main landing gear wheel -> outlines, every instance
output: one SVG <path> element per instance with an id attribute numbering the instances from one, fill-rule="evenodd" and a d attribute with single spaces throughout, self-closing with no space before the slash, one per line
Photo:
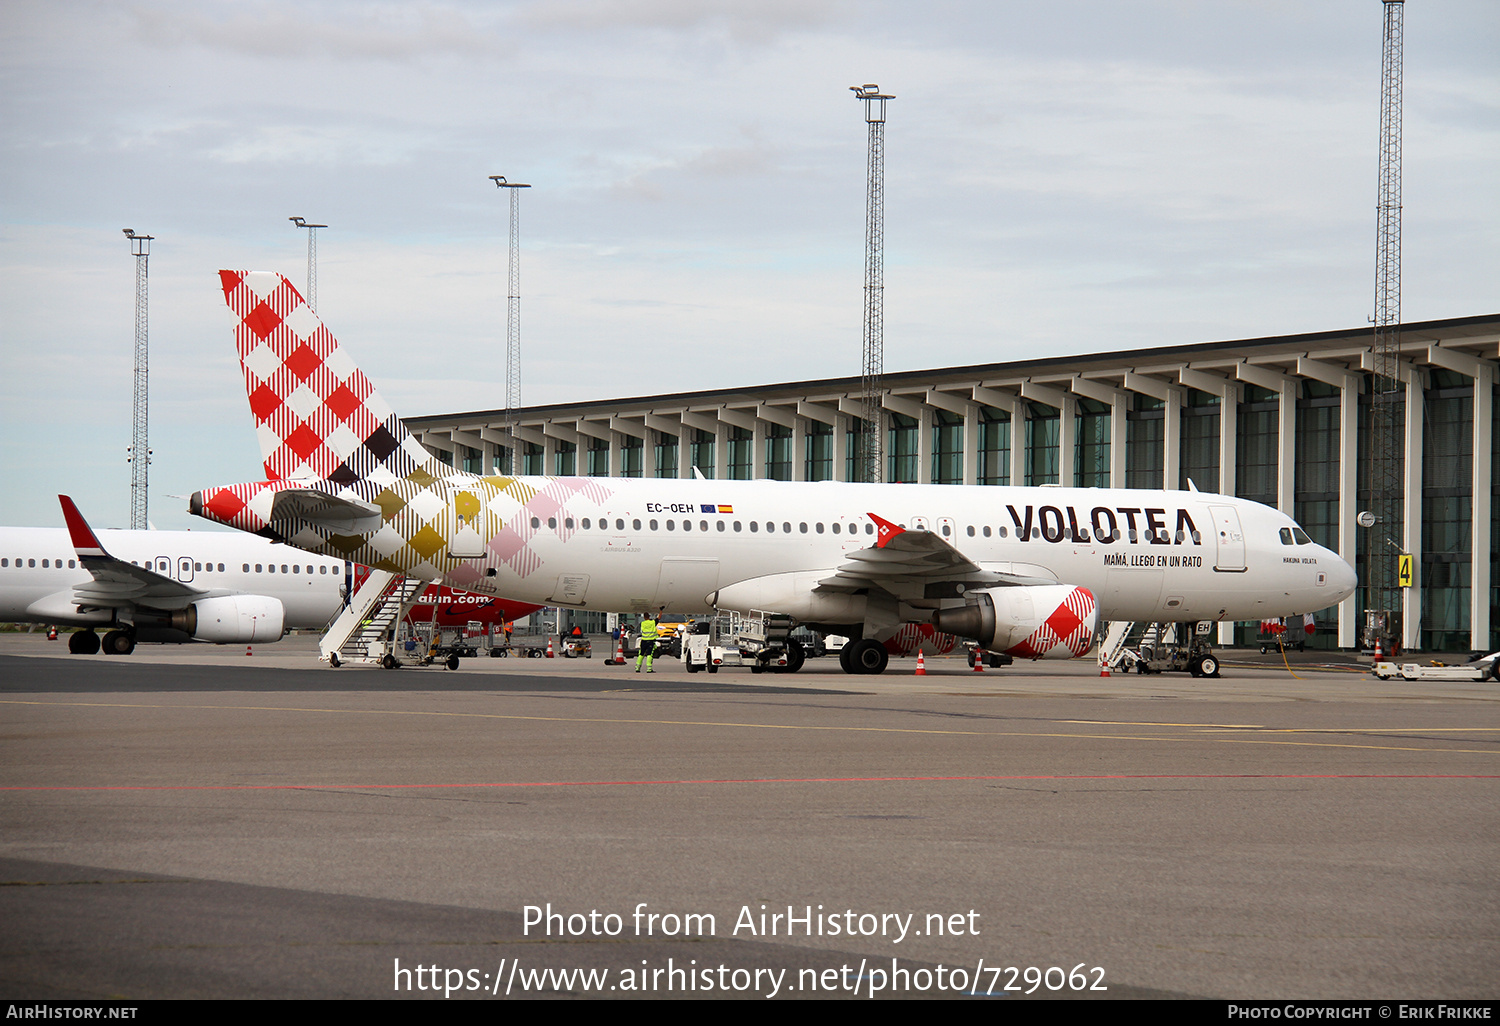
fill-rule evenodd
<path id="1" fill-rule="evenodd" d="M 99 636 L 93 630 L 74 632 L 69 639 L 69 651 L 73 654 L 95 654 L 100 650 L 101 644 Z"/>
<path id="2" fill-rule="evenodd" d="M 852 673 L 866 675 L 881 674 L 888 666 L 889 654 L 883 644 L 873 639 L 862 639 L 852 645 L 852 651 L 849 656 L 848 664 Z M 846 646 L 847 651 L 851 646 Z"/>
<path id="3" fill-rule="evenodd" d="M 135 646 L 135 641 L 133 635 L 125 631 L 109 631 L 102 640 L 102 649 L 107 654 L 113 654 L 126 655 L 131 654 Z"/>

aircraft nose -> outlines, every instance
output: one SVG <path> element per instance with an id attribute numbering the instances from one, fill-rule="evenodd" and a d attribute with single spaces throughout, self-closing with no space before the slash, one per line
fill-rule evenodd
<path id="1" fill-rule="evenodd" d="M 1349 596 L 1356 590 L 1358 582 L 1354 568 L 1346 561 L 1336 553 L 1329 553 L 1332 557 L 1332 563 L 1330 571 L 1330 582 L 1337 589 L 1340 600 Z"/>

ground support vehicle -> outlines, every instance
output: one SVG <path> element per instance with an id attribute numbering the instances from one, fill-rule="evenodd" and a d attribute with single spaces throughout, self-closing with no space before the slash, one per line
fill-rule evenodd
<path id="1" fill-rule="evenodd" d="M 1197 623 L 1148 623 L 1137 648 L 1123 648 L 1118 666 L 1127 670 L 1133 666 L 1138 674 L 1159 673 L 1165 671 L 1186 672 L 1195 677 L 1220 677 L 1219 658 L 1213 653 L 1211 641 L 1213 621 L 1201 621 Z"/>
<path id="2" fill-rule="evenodd" d="M 683 641 L 682 656 L 686 669 L 691 673 L 704 670 L 715 674 L 723 666 L 748 666 L 752 673 L 773 672 L 796 672 L 803 664 L 806 657 L 801 643 L 789 637 L 794 626 L 790 616 L 753 610 L 750 616 L 742 616 L 733 612 L 721 614 L 710 621 L 700 621 Z"/>
<path id="3" fill-rule="evenodd" d="M 586 637 L 570 637 L 565 638 L 562 647 L 562 655 L 566 658 L 592 658 L 592 650 L 591 641 Z"/>
<path id="4" fill-rule="evenodd" d="M 1293 640 L 1291 633 L 1282 620 L 1261 620 L 1258 638 L 1261 653 L 1265 654 L 1274 648 L 1283 653 L 1294 650 L 1300 652 L 1305 651 L 1305 639 Z"/>
<path id="5" fill-rule="evenodd" d="M 1467 663 L 1453 666 L 1437 664 L 1397 663 L 1383 660 L 1374 662 L 1371 672 L 1380 680 L 1389 680 L 1398 676 L 1405 680 L 1477 680 L 1492 679 L 1500 681 L 1500 652 L 1477 656 Z"/>

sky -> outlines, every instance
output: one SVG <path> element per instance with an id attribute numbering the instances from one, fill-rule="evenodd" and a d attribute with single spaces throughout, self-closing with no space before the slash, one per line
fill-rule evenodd
<path id="1" fill-rule="evenodd" d="M 0 525 L 61 526 L 56 494 L 71 494 L 96 527 L 128 526 L 135 268 L 122 227 L 156 236 L 150 260 L 151 522 L 164 530 L 206 526 L 184 510 L 193 489 L 261 478 L 260 460 L 216 273 L 221 267 L 280 271 L 302 286 L 307 238 L 287 218 L 320 222 L 317 303 L 326 323 L 402 416 L 503 407 L 508 201 L 487 176 L 530 183 L 521 196 L 522 404 L 543 404 L 851 375 L 860 373 L 867 129 L 850 85 L 875 82 L 892 95 L 885 128 L 885 368 L 891 371 L 1360 327 L 1373 312 L 1382 7 L 1378 0 L 1187 0 L 891 3 L 878 0 L 547 0 L 543 2 L 8 2 L 0 6 L 0 468 Z M 1411 0 L 1405 7 L 1402 314 L 1406 321 L 1500 313 L 1500 5 L 1490 0 Z"/>

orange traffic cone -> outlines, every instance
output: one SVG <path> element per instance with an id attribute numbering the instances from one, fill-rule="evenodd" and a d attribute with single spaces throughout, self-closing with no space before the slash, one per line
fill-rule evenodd
<path id="1" fill-rule="evenodd" d="M 984 672 L 984 650 L 981 648 L 976 648 L 974 654 L 974 665 L 973 663 L 974 672 L 979 673 Z"/>
<path id="2" fill-rule="evenodd" d="M 58 639 L 58 632 L 56 626 L 49 626 L 47 636 L 47 640 L 51 640 L 54 641 Z"/>
<path id="3" fill-rule="evenodd" d="M 924 656 L 923 650 L 919 648 L 917 664 L 915 671 L 915 675 L 926 675 Z"/>
<path id="4" fill-rule="evenodd" d="M 617 640 L 617 647 L 613 662 L 614 665 L 625 665 L 625 659 L 623 641 L 623 636 Z"/>
<path id="5" fill-rule="evenodd" d="M 549 634 L 547 648 L 545 653 L 545 657 L 550 659 L 555 657 L 553 641 Z"/>
<path id="6" fill-rule="evenodd" d="M 1383 650 L 1380 638 L 1377 636 L 1374 647 L 1373 655 L 1373 659 L 1376 663 L 1382 661 L 1383 657 Z"/>
<path id="7" fill-rule="evenodd" d="M 251 646 L 247 644 L 247 647 L 245 655 L 248 656 L 252 656 L 252 651 Z"/>
<path id="8" fill-rule="evenodd" d="M 1111 668 L 1107 659 L 1101 661 L 1100 666 L 1100 677 L 1111 677 Z"/>

